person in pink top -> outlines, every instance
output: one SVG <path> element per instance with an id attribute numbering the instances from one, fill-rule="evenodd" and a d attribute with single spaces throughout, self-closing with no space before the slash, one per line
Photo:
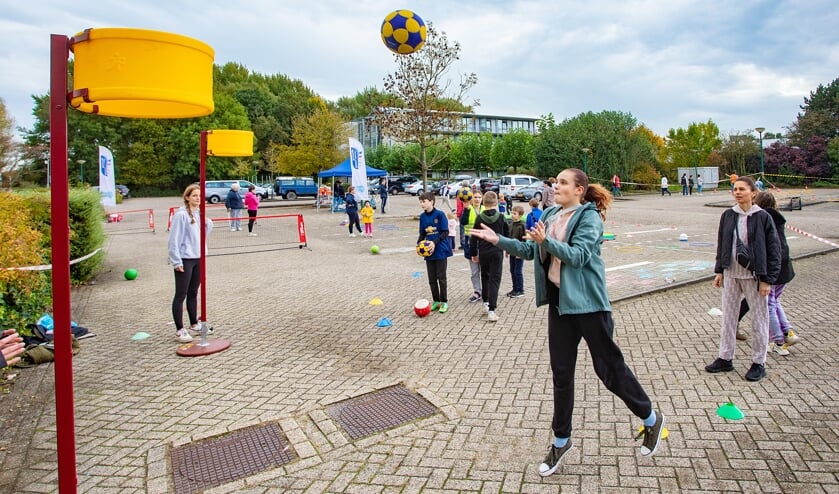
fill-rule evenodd
<path id="1" fill-rule="evenodd" d="M 248 191 L 245 196 L 244 202 L 248 212 L 249 221 L 248 222 L 248 228 L 249 236 L 257 236 L 257 234 L 253 232 L 253 226 L 255 222 L 260 201 L 260 196 L 254 193 L 255 187 L 253 184 L 248 187 Z"/>

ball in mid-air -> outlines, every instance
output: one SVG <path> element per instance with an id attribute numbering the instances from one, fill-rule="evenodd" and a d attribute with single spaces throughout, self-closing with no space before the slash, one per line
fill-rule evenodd
<path id="1" fill-rule="evenodd" d="M 381 26 L 381 34 L 382 40 L 389 50 L 397 54 L 409 54 L 418 51 L 426 41 L 427 29 L 424 22 L 420 16 L 409 10 L 400 9 L 392 12 L 386 16 Z"/>
<path id="2" fill-rule="evenodd" d="M 372 245 L 370 248 L 370 252 L 373 254 L 378 254 L 380 251 L 379 247 L 376 245 Z"/>
<path id="3" fill-rule="evenodd" d="M 124 272 L 124 276 L 126 280 L 134 280 L 138 277 L 138 273 L 136 269 L 128 269 Z"/>
<path id="4" fill-rule="evenodd" d="M 427 299 L 419 299 L 414 306 L 414 310 L 415 314 L 419 317 L 424 317 L 430 314 L 431 310 L 431 305 Z"/>
<path id="5" fill-rule="evenodd" d="M 464 186 L 459 189 L 457 193 L 457 197 L 462 201 L 467 202 L 471 201 L 473 196 L 471 188 Z"/>
<path id="6" fill-rule="evenodd" d="M 416 248 L 417 254 L 423 257 L 427 257 L 431 255 L 433 251 L 432 252 L 433 246 L 433 242 L 427 240 L 423 240 L 418 243 Z"/>

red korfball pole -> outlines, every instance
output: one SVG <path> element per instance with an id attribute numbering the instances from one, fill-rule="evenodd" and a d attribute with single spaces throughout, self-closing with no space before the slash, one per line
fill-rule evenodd
<path id="1" fill-rule="evenodd" d="M 51 35 L 50 94 L 50 145 L 52 294 L 53 298 L 55 383 L 57 446 L 59 493 L 75 493 L 77 488 L 74 423 L 74 405 L 71 333 L 71 321 L 69 227 L 69 195 L 67 137 L 68 74 L 69 39 L 63 35 Z"/>
<path id="2" fill-rule="evenodd" d="M 206 323 L 206 244 L 205 210 L 206 208 L 206 165 L 207 143 L 207 135 L 208 131 L 200 131 L 200 179 L 199 181 L 201 193 L 200 218 L 201 223 L 200 228 L 200 269 L 201 291 L 201 313 L 198 321 Z"/>

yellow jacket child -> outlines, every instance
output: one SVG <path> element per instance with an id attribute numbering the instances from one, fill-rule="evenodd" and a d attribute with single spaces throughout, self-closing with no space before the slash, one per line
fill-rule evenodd
<path id="1" fill-rule="evenodd" d="M 364 237 L 372 237 L 372 226 L 373 222 L 374 210 L 371 206 L 370 201 L 365 201 L 364 206 L 360 211 L 361 221 L 364 226 Z"/>

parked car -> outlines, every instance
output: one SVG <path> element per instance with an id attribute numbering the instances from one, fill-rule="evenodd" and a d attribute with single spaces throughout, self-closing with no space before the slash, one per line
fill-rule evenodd
<path id="1" fill-rule="evenodd" d="M 393 176 L 388 178 L 388 191 L 390 195 L 395 195 L 401 192 L 405 192 L 405 188 L 410 184 L 419 181 L 420 179 L 414 176 L 410 175 L 406 175 L 402 176 Z"/>
<path id="2" fill-rule="evenodd" d="M 527 187 L 519 188 L 514 195 L 515 199 L 527 202 L 531 200 L 529 199 L 535 198 L 541 202 L 543 197 L 543 185 L 533 185 Z"/>
<path id="3" fill-rule="evenodd" d="M 487 193 L 485 192 L 492 191 L 498 194 L 500 191 L 500 180 L 491 178 L 483 178 L 479 180 L 479 187 L 482 193 Z"/>
<path id="4" fill-rule="evenodd" d="M 258 195 L 263 199 L 268 198 L 268 191 L 262 187 L 258 186 L 246 180 L 214 180 L 205 182 L 205 197 L 208 202 L 214 204 L 224 201 L 234 182 L 238 182 L 240 187 L 239 191 L 239 195 L 244 197 L 251 185 L 255 185 L 254 193 Z"/>
<path id="5" fill-rule="evenodd" d="M 129 198 L 130 196 L 130 191 L 128 187 L 124 185 L 118 184 L 116 185 L 115 186 L 116 190 L 121 194 L 123 198 Z"/>
<path id="6" fill-rule="evenodd" d="M 508 197 L 512 197 L 517 193 L 518 189 L 534 185 L 539 185 L 542 181 L 535 177 L 528 175 L 505 175 L 501 177 L 500 192 L 502 192 Z"/>
<path id="7" fill-rule="evenodd" d="M 405 192 L 417 196 L 424 192 L 423 183 L 420 179 L 418 181 L 407 185 L 405 188 Z M 436 194 L 440 187 L 440 183 L 435 181 L 429 181 L 428 185 L 429 189 L 432 193 Z"/>
<path id="8" fill-rule="evenodd" d="M 300 196 L 307 196 L 316 197 L 318 193 L 318 185 L 312 178 L 300 177 L 280 177 L 275 180 L 274 189 L 275 195 L 289 200 L 293 200 Z"/>

